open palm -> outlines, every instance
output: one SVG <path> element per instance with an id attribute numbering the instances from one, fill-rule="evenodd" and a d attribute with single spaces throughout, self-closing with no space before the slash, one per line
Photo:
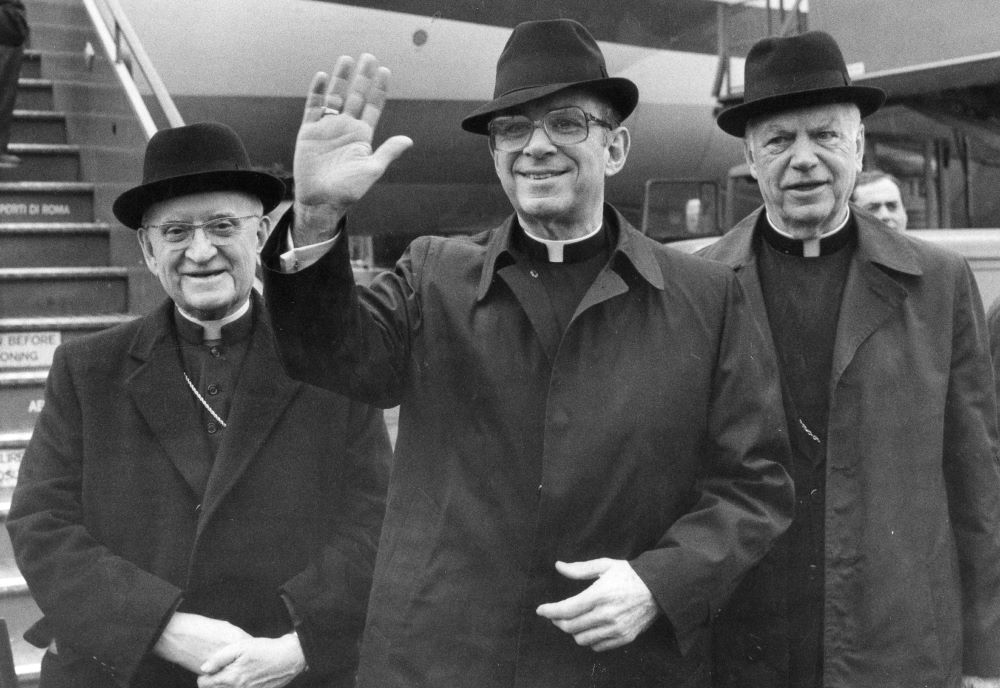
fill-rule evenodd
<path id="1" fill-rule="evenodd" d="M 321 72 L 313 76 L 296 144 L 294 170 L 297 206 L 325 207 L 341 215 L 352 204 L 361 198 L 382 175 L 390 163 L 412 145 L 412 140 L 404 136 L 390 137 L 376 151 L 372 149 L 373 133 L 385 104 L 389 69 L 380 66 L 374 56 L 365 54 L 356 62 L 347 55 L 339 59 L 331 76 Z"/>

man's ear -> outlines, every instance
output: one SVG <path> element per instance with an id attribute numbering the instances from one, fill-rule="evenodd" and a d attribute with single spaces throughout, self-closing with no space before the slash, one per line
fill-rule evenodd
<path id="1" fill-rule="evenodd" d="M 863 169 L 863 160 L 865 148 L 865 128 L 863 123 L 859 123 L 858 131 L 856 139 L 856 171 L 859 172 Z"/>
<path id="2" fill-rule="evenodd" d="M 257 244 L 256 245 L 256 252 L 260 254 L 271 230 L 271 217 L 265 214 L 261 216 L 256 233 Z"/>
<path id="3" fill-rule="evenodd" d="M 606 164 L 605 175 L 610 177 L 618 173 L 623 167 L 627 158 L 630 148 L 630 135 L 627 128 L 621 126 L 609 133 L 610 140 L 607 149 L 608 154 Z"/>
<path id="4" fill-rule="evenodd" d="M 137 240 L 140 246 L 147 268 L 155 274 L 157 265 L 152 246 L 148 232 L 145 227 L 141 227 L 136 230 Z"/>
<path id="5" fill-rule="evenodd" d="M 756 180 L 758 177 L 758 173 L 754 159 L 752 147 L 748 137 L 745 136 L 743 142 L 743 151 L 745 160 L 749 168 L 751 176 Z"/>

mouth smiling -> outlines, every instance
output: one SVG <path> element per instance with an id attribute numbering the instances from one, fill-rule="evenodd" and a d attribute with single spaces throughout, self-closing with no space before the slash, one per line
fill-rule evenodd
<path id="1" fill-rule="evenodd" d="M 564 174 L 564 171 L 518 171 L 518 175 L 533 181 L 544 181 Z"/>
<path id="2" fill-rule="evenodd" d="M 814 191 L 826 185 L 825 181 L 815 180 L 817 181 L 804 181 L 785 185 L 784 190 L 788 191 L 809 193 L 808 192 Z"/>
<path id="3" fill-rule="evenodd" d="M 225 270 L 217 270 L 213 271 L 209 271 L 190 273 L 184 273 L 184 277 L 195 279 L 208 279 L 219 276 L 225 274 Z"/>

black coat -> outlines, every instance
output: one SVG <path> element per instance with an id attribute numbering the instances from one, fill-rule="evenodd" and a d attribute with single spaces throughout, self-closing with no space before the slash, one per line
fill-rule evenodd
<path id="1" fill-rule="evenodd" d="M 473 238 L 418 238 L 391 273 L 382 274 L 369 289 L 354 289 L 344 239 L 317 264 L 291 276 L 266 271 L 268 301 L 289 373 L 373 402 L 401 405 L 397 451 L 359 672 L 363 688 L 446 686 L 456 688 L 619 686 L 680 688 L 708 683 L 704 642 L 711 613 L 724 602 L 737 580 L 787 524 L 791 503 L 790 479 L 779 465 L 787 453 L 776 375 L 731 269 L 667 249 L 644 237 L 610 209 L 605 220 L 618 236 L 612 259 L 589 288 L 565 334 L 561 333 L 532 276 L 507 250 L 512 221 Z M 561 578 L 554 562 L 602 558 L 628 559 L 665 614 L 629 646 L 602 654 L 583 647 L 534 611 L 537 605 L 566 598 L 590 584 Z M 270 262 L 285 225 L 279 224 L 263 255 Z"/>
<path id="2" fill-rule="evenodd" d="M 229 424 L 203 496 L 192 485 L 192 462 L 211 460 L 210 446 L 199 421 L 200 408 L 184 381 L 170 302 L 142 319 L 64 344 L 56 351 L 47 386 L 45 405 L 24 456 L 8 522 L 17 562 L 45 618 L 27 635 L 42 647 L 55 637 L 60 654 L 45 656 L 42 685 L 164 685 L 193 685 L 194 675 L 179 671 L 148 653 L 174 609 L 226 619 L 254 635 L 278 636 L 292 629 L 282 592 L 302 620 L 299 633 L 310 669 L 302 678 L 322 679 L 353 674 L 383 510 L 390 450 L 380 412 L 285 377 L 280 371 L 269 328 L 260 307 L 228 417 Z"/>
<path id="3" fill-rule="evenodd" d="M 822 382 L 830 393 L 826 464 L 824 686 L 830 688 L 958 687 L 962 675 L 1000 677 L 1000 471 L 997 464 L 997 415 L 985 319 L 974 277 L 963 257 L 908 234 L 890 231 L 872 216 L 854 209 L 859 238 L 845 284 L 836 336 L 831 380 Z M 771 554 L 745 580 L 716 627 L 719 686 L 738 688 L 780 688 L 788 685 L 787 618 L 778 581 L 796 574 Z M 702 254 L 734 267 L 759 321 L 770 330 L 759 278 L 753 233 L 760 212 L 755 212 Z"/>

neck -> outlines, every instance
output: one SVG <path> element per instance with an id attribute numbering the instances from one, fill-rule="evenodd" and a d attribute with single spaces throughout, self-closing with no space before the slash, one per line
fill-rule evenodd
<path id="1" fill-rule="evenodd" d="M 199 317 L 200 313 L 196 314 L 189 313 L 180 307 L 177 307 L 179 313 L 185 318 L 201 326 L 204 330 L 206 339 L 217 339 L 221 338 L 221 331 L 224 326 L 238 319 L 246 313 L 247 313 L 250 307 L 250 300 L 248 297 L 240 307 L 236 309 L 227 315 L 217 319 L 211 319 Z"/>
<path id="2" fill-rule="evenodd" d="M 550 218 L 542 219 L 535 217 L 528 217 L 518 213 L 518 220 L 523 230 L 532 237 L 540 240 L 565 242 L 582 239 L 591 236 L 597 232 L 603 224 L 603 207 L 595 215 L 584 221 L 575 218 L 571 221 L 561 218 Z"/>
<path id="3" fill-rule="evenodd" d="M 835 221 L 816 224 L 809 224 L 787 223 L 782 220 L 779 213 L 773 213 L 768 209 L 766 213 L 767 219 L 772 228 L 779 233 L 791 239 L 802 241 L 817 240 L 843 229 L 849 218 L 849 209 L 846 205 Z"/>

